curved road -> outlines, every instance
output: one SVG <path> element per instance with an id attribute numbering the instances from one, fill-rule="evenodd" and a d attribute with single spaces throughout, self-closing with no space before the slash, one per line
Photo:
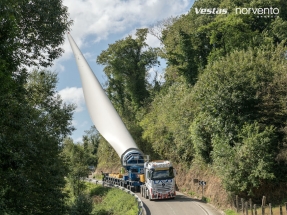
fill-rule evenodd
<path id="1" fill-rule="evenodd" d="M 183 195 L 182 193 L 178 192 L 175 198 L 176 199 L 162 200 L 157 200 L 151 201 L 142 197 L 140 193 L 136 193 L 138 196 L 143 201 L 146 212 L 146 215 L 201 215 L 222 215 L 221 213 L 211 206 L 200 201 Z"/>
<path id="2" fill-rule="evenodd" d="M 144 205 L 144 207 L 146 211 L 146 215 L 222 215 L 220 212 L 213 207 L 196 199 L 192 199 L 177 191 L 175 199 L 167 199 L 157 200 L 151 201 L 142 197 L 140 193 L 135 193 L 142 201 Z M 89 182 L 94 183 L 102 183 L 102 181 L 100 181 L 92 179 L 87 179 Z"/>

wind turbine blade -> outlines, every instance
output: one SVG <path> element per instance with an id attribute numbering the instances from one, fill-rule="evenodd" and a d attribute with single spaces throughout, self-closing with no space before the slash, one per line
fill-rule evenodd
<path id="1" fill-rule="evenodd" d="M 131 149 L 139 149 L 116 111 L 113 106 L 90 67 L 86 61 L 83 55 L 77 46 L 70 34 L 68 34 L 68 38 L 74 54 L 77 64 L 80 75 L 86 104 L 91 118 L 93 122 L 97 129 L 101 134 L 110 144 L 115 150 L 120 157 L 126 152 Z"/>

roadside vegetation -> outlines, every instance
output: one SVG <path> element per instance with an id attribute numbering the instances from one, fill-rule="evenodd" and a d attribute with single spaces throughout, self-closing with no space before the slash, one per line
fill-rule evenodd
<path id="1" fill-rule="evenodd" d="M 187 14 L 160 21 L 148 29 L 138 29 L 135 38 L 127 37 L 112 44 L 98 56 L 97 62 L 104 66 L 104 71 L 108 77 L 107 93 L 142 151 L 153 159 L 168 159 L 188 170 L 196 166 L 200 169 L 206 169 L 218 178 L 229 196 L 235 195 L 260 201 L 262 195 L 267 195 L 270 202 L 277 202 L 284 198 L 287 179 L 287 87 L 287 67 L 286 54 L 287 24 L 286 1 L 257 1 L 245 0 L 233 1 L 197 0 Z M 280 9 L 279 17 L 266 18 L 253 14 L 236 14 L 234 9 L 238 7 L 269 8 L 271 7 Z M 228 14 L 196 14 L 195 8 L 228 8 Z M 109 157 L 109 164 L 116 152 L 102 150 L 98 157 L 100 166 L 103 167 Z M 156 36 L 162 44 L 160 48 L 151 48 L 145 42 L 147 33 Z M 159 62 L 155 60 L 155 55 L 166 60 L 167 65 L 161 79 L 156 69 Z M 153 80 L 148 77 L 148 72 L 151 67 L 157 72 Z M 108 147 L 104 141 L 100 139 L 99 149 Z M 116 156 L 113 163 L 120 163 Z M 142 67 L 146 68 L 144 73 Z"/>
<path id="2" fill-rule="evenodd" d="M 97 63 L 102 65 L 107 78 L 106 92 L 140 149 L 154 159 L 167 159 L 187 170 L 204 169 L 220 182 L 229 196 L 235 195 L 260 201 L 262 195 L 266 195 L 271 203 L 279 202 L 286 198 L 287 166 L 287 64 L 286 56 L 287 46 L 287 2 L 283 0 L 264 0 L 260 1 L 246 0 L 229 1 L 223 0 L 197 0 L 187 14 L 160 21 L 148 29 L 137 29 L 135 36 L 128 36 L 113 43 L 97 57 Z M 121 164 L 118 155 L 101 136 L 94 127 L 84 133 L 82 143 L 75 143 L 68 137 L 74 129 L 72 119 L 75 107 L 64 103 L 56 91 L 57 74 L 46 70 L 64 51 L 59 46 L 63 43 L 65 33 L 70 29 L 72 22 L 68 17 L 67 9 L 60 0 L 45 1 L 9 0 L 2 0 L 0 32 L 0 213 L 5 215 L 56 214 L 102 214 L 115 213 L 110 207 L 123 210 L 122 199 L 128 203 L 125 214 L 133 213 L 135 209 L 130 200 L 113 190 L 97 190 L 105 188 L 91 188 L 81 178 L 88 176 L 93 167 L 104 168 Z M 280 10 L 279 17 L 264 18 L 254 14 L 235 14 L 233 9 L 237 7 L 270 8 L 271 6 Z M 195 8 L 228 8 L 228 14 L 196 14 Z M 146 41 L 148 33 L 154 35 L 162 43 L 160 48 L 149 47 Z M 168 63 L 164 71 L 157 71 L 160 57 Z M 149 77 L 150 71 L 154 71 L 154 77 Z M 32 66 L 38 69 L 28 72 Z M 99 196 L 90 193 L 99 192 Z"/>
<path id="3" fill-rule="evenodd" d="M 84 188 L 80 194 L 76 196 L 73 195 L 68 183 L 67 182 L 66 192 L 70 193 L 70 198 L 67 202 L 69 209 L 68 214 L 71 215 L 81 214 L 82 215 L 134 215 L 138 214 L 138 204 L 134 197 L 127 193 L 115 188 L 103 187 L 102 185 L 98 185 L 87 182 L 83 182 Z"/>

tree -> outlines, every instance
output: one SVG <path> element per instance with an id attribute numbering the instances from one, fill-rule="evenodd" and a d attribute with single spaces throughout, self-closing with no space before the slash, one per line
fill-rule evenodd
<path id="1" fill-rule="evenodd" d="M 77 196 L 75 201 L 71 208 L 70 215 L 90 215 L 93 209 L 93 204 L 92 200 L 89 196 L 82 194 L 78 196 Z"/>
<path id="2" fill-rule="evenodd" d="M 69 170 L 67 177 L 70 186 L 73 193 L 73 196 L 76 197 L 80 195 L 83 191 L 85 187 L 84 181 L 82 181 L 82 178 L 87 177 L 89 173 L 89 169 L 86 161 L 87 161 L 83 146 L 78 144 L 74 144 L 72 139 L 71 138 L 67 138 L 64 142 L 64 148 L 63 153 L 67 161 L 68 166 Z"/>
<path id="3" fill-rule="evenodd" d="M 85 153 L 87 157 L 87 164 L 90 166 L 96 166 L 97 164 L 97 153 L 100 142 L 100 135 L 95 126 L 91 126 L 91 127 L 89 130 L 85 131 L 85 135 L 83 135 L 83 145 Z"/>
<path id="4" fill-rule="evenodd" d="M 63 43 L 65 34 L 69 29 L 73 21 L 68 20 L 68 16 L 67 7 L 62 5 L 62 0 L 53 0 L 49 1 L 41 0 L 34 0 L 30 1 L 26 0 L 15 0 L 11 1 L 7 0 L 3 0 L 0 4 L 0 16 L 1 20 L 0 27 L 1 31 L 0 42 L 1 46 L 0 53 L 1 64 L 10 64 L 15 70 L 15 66 L 42 66 L 46 67 L 51 65 L 53 60 L 59 57 L 63 53 L 63 49 L 58 46 Z"/>
<path id="5" fill-rule="evenodd" d="M 97 63 L 104 65 L 104 71 L 108 78 L 108 84 L 106 90 L 109 98 L 118 112 L 126 126 L 138 145 L 143 151 L 147 152 L 148 148 L 142 138 L 142 128 L 138 125 L 139 119 L 137 115 L 140 109 L 144 107 L 148 103 L 151 93 L 149 90 L 150 86 L 147 80 L 148 74 L 148 70 L 159 64 L 157 59 L 158 55 L 157 53 L 158 49 L 149 47 L 145 41 L 148 33 L 148 29 L 137 29 L 134 39 L 131 35 L 110 45 L 108 49 L 103 51 L 97 58 Z M 103 140 L 100 148 L 112 150 L 107 146 L 105 146 L 105 141 Z"/>
<path id="6" fill-rule="evenodd" d="M 104 71 L 108 78 L 108 85 L 107 90 L 109 97 L 117 109 L 124 109 L 124 100 L 127 99 L 132 102 L 133 105 L 137 107 L 141 107 L 146 99 L 149 97 L 149 93 L 147 89 L 147 73 L 150 68 L 158 64 L 157 57 L 157 49 L 149 47 L 145 42 L 148 30 L 149 29 L 138 29 L 136 33 L 136 37 L 134 40 L 131 35 L 124 39 L 117 41 L 113 44 L 110 44 L 108 49 L 103 51 L 97 58 L 97 63 L 104 65 Z"/>
<path id="7" fill-rule="evenodd" d="M 49 1 L 3 0 L 0 4 L 0 78 L 0 178 L 0 211 L 7 214 L 59 214 L 63 213 L 62 209 L 63 197 L 61 190 L 64 184 L 64 171 L 60 155 L 60 140 L 72 130 L 70 124 L 72 107 L 66 106 L 62 109 L 62 102 L 59 98 L 55 98 L 55 89 L 47 89 L 53 85 L 42 82 L 45 92 L 31 90 L 30 86 L 26 86 L 28 75 L 23 67 L 30 66 L 46 66 L 51 65 L 53 60 L 60 56 L 63 51 L 59 46 L 64 40 L 64 35 L 72 23 L 68 19 L 67 8 L 62 5 L 62 1 L 56 0 Z M 49 97 L 47 101 L 41 95 L 42 93 Z M 38 96 L 38 100 L 34 100 L 33 96 Z M 48 80 L 46 75 L 42 80 Z M 47 195 L 42 195 L 43 191 Z"/>
<path id="8" fill-rule="evenodd" d="M 279 161 L 277 157 L 281 150 L 286 137 L 285 129 L 287 116 L 286 107 L 287 93 L 286 88 L 282 88 L 286 83 L 286 68 L 287 62 L 285 57 L 286 49 L 283 41 L 280 45 L 249 49 L 246 51 L 236 51 L 229 55 L 209 65 L 199 79 L 193 89 L 193 98 L 196 103 L 197 109 L 195 115 L 197 116 L 190 128 L 195 149 L 198 156 L 208 163 L 213 164 L 214 168 L 218 169 L 228 190 L 231 191 L 242 191 L 252 193 L 253 188 L 276 179 L 285 181 L 287 177 L 278 177 L 280 172 L 286 172 L 286 165 Z M 226 165 L 226 168 L 221 168 Z"/>
<path id="9" fill-rule="evenodd" d="M 60 214 L 64 213 L 64 197 L 62 190 L 65 184 L 64 177 L 67 171 L 61 153 L 61 142 L 73 129 L 71 122 L 74 105 L 65 105 L 55 91 L 57 78 L 55 74 L 44 71 L 34 71 L 29 75 L 27 85 L 25 86 L 26 96 L 21 98 L 20 102 L 12 98 L 9 102 L 12 102 L 14 107 L 10 113 L 9 111 L 2 122 L 1 133 L 1 159 L 1 199 L 4 199 L 0 209 L 8 214 Z"/>
<path id="10" fill-rule="evenodd" d="M 232 191 L 236 193 L 242 193 L 255 196 L 254 189 L 259 187 L 267 181 L 274 180 L 276 176 L 274 169 L 276 164 L 274 159 L 277 154 L 276 144 L 277 139 L 274 127 L 266 126 L 263 130 L 256 121 L 254 124 L 245 124 L 239 134 L 240 142 L 233 147 L 230 147 L 223 137 L 216 136 L 213 140 L 214 149 L 212 153 L 215 168 L 221 176 L 223 184 L 228 191 Z"/>
<path id="11" fill-rule="evenodd" d="M 166 59 L 168 65 L 165 76 L 168 82 L 173 82 L 177 76 L 183 76 L 189 84 L 194 85 L 198 79 L 198 76 L 210 61 L 210 63 L 237 50 L 245 50 L 249 47 L 258 47 L 272 43 L 275 45 L 285 40 L 287 36 L 287 15 L 285 10 L 286 2 L 273 0 L 255 1 L 246 1 L 242 0 L 236 1 L 230 1 L 200 0 L 195 2 L 188 14 L 178 17 L 173 24 L 167 27 L 162 33 L 162 39 L 164 46 L 162 50 L 162 57 Z M 244 15 L 235 13 L 235 8 L 240 7 L 251 7 L 256 8 L 269 8 L 270 6 L 279 8 L 280 12 L 280 17 L 274 18 L 262 18 L 255 14 Z M 213 14 L 196 14 L 195 8 L 228 8 L 228 14 L 217 15 Z"/>
<path id="12" fill-rule="evenodd" d="M 153 154 L 157 155 L 156 159 L 168 159 L 179 163 L 183 163 L 189 166 L 194 156 L 193 143 L 192 143 L 188 129 L 193 118 L 193 103 L 191 99 L 191 90 L 187 84 L 183 81 L 179 83 L 175 83 L 164 93 L 157 94 L 152 102 L 148 112 L 141 118 L 140 124 L 143 129 L 143 138 L 153 150 Z"/>

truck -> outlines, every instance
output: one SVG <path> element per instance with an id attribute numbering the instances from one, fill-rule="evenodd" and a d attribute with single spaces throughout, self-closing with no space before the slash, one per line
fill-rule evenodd
<path id="1" fill-rule="evenodd" d="M 68 39 L 75 57 L 81 79 L 85 102 L 92 120 L 95 126 L 99 132 L 115 150 L 121 159 L 121 165 L 126 170 L 126 174 L 116 173 L 105 174 L 104 181 L 122 186 L 136 192 L 140 192 L 142 196 L 151 200 L 158 199 L 163 199 L 174 198 L 176 194 L 175 187 L 175 172 L 170 161 L 162 160 L 149 161 L 149 156 L 145 156 L 136 144 L 105 92 L 71 35 L 68 32 Z"/>

